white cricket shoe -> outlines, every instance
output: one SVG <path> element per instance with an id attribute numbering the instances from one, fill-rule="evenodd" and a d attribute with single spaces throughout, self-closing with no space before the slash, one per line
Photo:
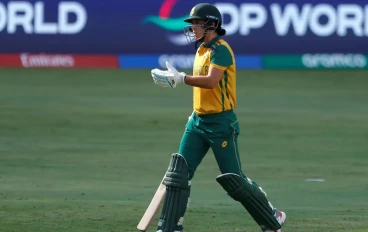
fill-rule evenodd
<path id="1" fill-rule="evenodd" d="M 275 217 L 278 222 L 281 226 L 285 223 L 286 219 L 286 215 L 285 212 L 284 212 L 277 210 L 276 209 L 276 214 L 277 214 L 279 215 L 275 215 Z M 271 230 L 267 229 L 263 231 L 265 232 L 281 232 L 281 228 L 277 230 Z"/>

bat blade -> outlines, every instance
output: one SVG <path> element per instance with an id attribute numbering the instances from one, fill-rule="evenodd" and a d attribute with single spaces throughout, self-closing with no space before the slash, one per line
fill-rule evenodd
<path id="1" fill-rule="evenodd" d="M 166 193 L 166 187 L 163 183 L 164 177 L 161 182 L 150 203 L 139 223 L 136 228 L 140 230 L 141 231 L 146 231 L 152 223 L 160 209 L 163 203 Z"/>

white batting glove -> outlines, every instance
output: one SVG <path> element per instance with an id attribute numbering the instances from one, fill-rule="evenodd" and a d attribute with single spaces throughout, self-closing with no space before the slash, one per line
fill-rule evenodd
<path id="1" fill-rule="evenodd" d="M 182 83 L 184 83 L 184 79 L 186 75 L 186 74 L 182 72 L 180 74 L 167 60 L 166 62 L 166 66 L 168 70 L 161 70 L 156 68 L 156 69 L 151 70 L 151 74 L 155 83 L 163 87 L 175 88 L 177 84 Z"/>
<path id="2" fill-rule="evenodd" d="M 167 60 L 166 62 L 166 66 L 168 70 L 169 71 L 173 73 L 176 81 L 178 83 L 184 83 L 186 74 L 184 72 L 180 72 L 180 74 Z"/>

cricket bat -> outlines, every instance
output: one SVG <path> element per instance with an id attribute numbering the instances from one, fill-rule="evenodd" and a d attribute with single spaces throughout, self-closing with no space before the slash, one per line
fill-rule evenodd
<path id="1" fill-rule="evenodd" d="M 166 193 L 166 187 L 163 183 L 165 176 L 164 176 L 158 188 L 149 205 L 139 223 L 136 228 L 140 230 L 141 231 L 146 231 L 149 227 L 162 206 Z"/>

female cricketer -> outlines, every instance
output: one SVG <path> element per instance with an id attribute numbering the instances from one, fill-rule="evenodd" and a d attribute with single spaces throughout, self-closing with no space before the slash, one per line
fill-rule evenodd
<path id="1" fill-rule="evenodd" d="M 166 62 L 167 70 L 152 69 L 151 74 L 155 83 L 163 87 L 175 88 L 177 84 L 183 83 L 193 87 L 193 106 L 194 110 L 186 125 L 181 141 L 178 153 L 173 153 L 164 181 L 166 188 L 166 194 L 158 226 L 157 232 L 183 232 L 183 226 L 184 214 L 186 210 L 190 193 L 190 182 L 198 166 L 210 148 L 214 154 L 221 173 L 216 179 L 230 197 L 241 203 L 260 227 L 263 232 L 281 232 L 281 226 L 285 221 L 286 217 L 285 213 L 273 207 L 267 199 L 266 193 L 252 180 L 243 174 L 240 160 L 237 139 L 240 131 L 238 121 L 234 110 L 237 106 L 236 97 L 236 64 L 233 51 L 227 42 L 221 38 L 227 33 L 222 27 L 222 17 L 219 11 L 213 4 L 201 3 L 194 6 L 190 13 L 190 17 L 183 21 L 190 23 L 183 30 L 189 42 L 196 42 L 196 46 L 200 44 L 196 52 L 193 69 L 193 75 L 188 75 L 183 72 L 179 73 L 170 63 Z"/>

